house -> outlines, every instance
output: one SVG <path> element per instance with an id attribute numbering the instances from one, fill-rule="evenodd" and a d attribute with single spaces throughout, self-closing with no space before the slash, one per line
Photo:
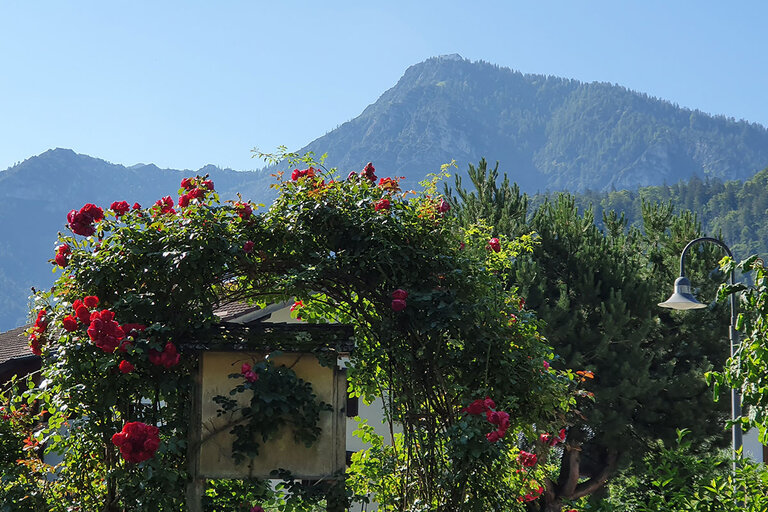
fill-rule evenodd
<path id="1" fill-rule="evenodd" d="M 6 332 L 0 332 L 0 389 L 5 389 L 7 383 L 15 376 L 21 379 L 40 370 L 41 364 L 41 358 L 33 354 L 30 349 L 28 340 L 25 333 L 29 326 L 21 326 Z"/>

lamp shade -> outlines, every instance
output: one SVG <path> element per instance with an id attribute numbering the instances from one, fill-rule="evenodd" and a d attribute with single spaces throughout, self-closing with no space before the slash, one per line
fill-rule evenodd
<path id="1" fill-rule="evenodd" d="M 690 282 L 686 277 L 682 276 L 677 278 L 674 284 L 674 293 L 664 302 L 659 303 L 658 306 L 678 310 L 685 310 L 706 308 L 707 306 L 701 303 L 692 295 Z"/>

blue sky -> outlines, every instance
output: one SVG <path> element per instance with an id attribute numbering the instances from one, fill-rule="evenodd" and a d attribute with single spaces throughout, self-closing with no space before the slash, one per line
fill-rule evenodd
<path id="1" fill-rule="evenodd" d="M 40 1 L 0 2 L 0 170 L 52 147 L 63 147 L 125 165 L 148 161 L 164 167 L 196 169 L 208 163 L 245 170 L 262 166 L 249 155 L 253 146 L 269 151 L 282 143 L 295 150 L 355 116 L 398 80 L 407 67 L 435 55 L 456 53 L 473 60 L 483 60 L 522 71 L 618 84 L 692 108 L 768 125 L 768 54 L 763 25 L 768 16 L 768 2 L 574 0 L 568 1 L 388 2 L 209 1 Z"/>

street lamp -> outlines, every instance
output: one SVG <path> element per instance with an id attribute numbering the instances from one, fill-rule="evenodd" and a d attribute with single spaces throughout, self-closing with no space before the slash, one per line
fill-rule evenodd
<path id="1" fill-rule="evenodd" d="M 692 295 L 690 281 L 685 277 L 684 264 L 685 257 L 692 245 L 701 242 L 711 242 L 723 248 L 729 257 L 733 258 L 732 251 L 720 240 L 708 237 L 702 237 L 690 241 L 682 251 L 680 261 L 680 276 L 675 281 L 673 294 L 664 302 L 658 304 L 658 306 L 679 310 L 699 309 L 707 307 L 701 303 Z M 741 415 L 741 408 L 740 393 L 738 389 L 732 387 L 731 394 L 732 409 L 731 416 L 734 423 L 732 429 L 732 444 L 735 457 L 742 446 L 742 430 L 740 422 L 735 422 Z M 731 357 L 733 357 L 738 347 L 738 341 L 736 331 L 736 305 L 735 294 L 731 293 L 729 297 L 731 316 L 729 331 Z M 729 274 L 729 284 L 734 285 L 734 274 L 733 269 Z"/>

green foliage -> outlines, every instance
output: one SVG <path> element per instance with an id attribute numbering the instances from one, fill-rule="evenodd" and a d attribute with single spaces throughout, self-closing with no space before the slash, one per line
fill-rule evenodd
<path id="1" fill-rule="evenodd" d="M 743 412 L 742 421 L 744 428 L 755 427 L 759 429 L 761 443 L 768 443 L 768 387 L 765 380 L 768 373 L 768 271 L 762 259 L 754 255 L 737 263 L 726 256 L 721 262 L 723 272 L 740 271 L 751 280 L 751 284 L 722 285 L 719 298 L 724 299 L 733 294 L 738 294 L 738 305 L 739 311 L 736 324 L 740 340 L 735 352 L 721 372 L 712 372 L 708 375 L 716 389 L 722 387 L 741 390 Z"/>
<path id="2" fill-rule="evenodd" d="M 348 496 L 369 495 L 391 509 L 415 511 L 458 509 L 495 511 L 502 503 L 511 505 L 540 478 L 531 472 L 524 487 L 512 476 L 519 433 L 536 440 L 537 431 L 552 430 L 576 401 L 570 393 L 579 385 L 572 375 L 545 368 L 544 361 L 554 357 L 531 312 L 523 308 L 511 277 L 516 259 L 533 250 L 533 237 L 502 236 L 496 251 L 488 243 L 493 228 L 483 225 L 462 227 L 441 211 L 435 180 L 422 192 L 399 192 L 396 180 L 380 184 L 354 172 L 346 181 L 311 167 L 285 181 L 278 174 L 278 197 L 265 213 L 248 215 L 245 201 L 224 204 L 200 176 L 178 194 L 200 194 L 174 212 L 159 204 L 122 213 L 109 209 L 91 236 L 62 235 L 60 241 L 72 248 L 67 265 L 52 291 L 37 293 L 35 307 L 42 320 L 30 331 L 43 353 L 42 383 L 27 396 L 44 404 L 50 418 L 36 437 L 65 458 L 57 468 L 56 489 L 46 498 L 52 511 L 65 502 L 89 510 L 177 510 L 184 509 L 192 379 L 198 362 L 194 348 L 203 342 L 230 343 L 268 354 L 267 340 L 236 330 L 222 330 L 213 311 L 221 304 L 237 300 L 262 306 L 294 297 L 303 299 L 302 317 L 311 320 L 340 319 L 354 326 L 356 346 L 348 373 L 351 394 L 366 398 L 385 397 L 387 419 L 402 426 L 402 440 L 390 448 L 374 442 L 382 468 L 393 468 L 391 480 L 364 489 L 302 489 L 285 473 L 280 497 L 270 498 L 278 510 L 305 510 L 324 499 L 329 507 L 344 507 Z M 317 435 L 316 418 L 326 409 L 314 401 L 311 390 L 286 369 L 255 361 L 260 380 L 236 385 L 234 394 L 255 392 L 248 407 L 237 409 L 224 399 L 223 408 L 244 420 L 235 452 L 249 457 L 257 448 L 250 436 L 270 436 L 270 429 L 256 423 L 279 423 L 292 414 L 300 441 L 309 442 Z M 130 462 L 110 439 L 130 421 L 159 427 L 159 449 L 140 462 Z M 491 430 L 486 419 L 466 417 L 465 406 L 488 395 L 512 418 L 505 438 L 493 443 L 484 437 Z M 206 491 L 209 503 L 228 502 L 236 490 L 218 482 Z M 126 334 L 97 334 L 113 326 L 112 312 Z M 100 302 L 81 311 L 80 301 L 95 300 Z M 260 483 L 244 497 L 261 495 Z M 127 323 L 141 324 L 147 328 L 128 328 Z"/>
<path id="3" fill-rule="evenodd" d="M 502 204 L 492 198 L 520 195 L 507 181 L 498 182 L 496 170 L 488 171 L 484 160 L 472 173 L 478 174 L 476 190 L 463 190 L 458 180 L 455 215 L 462 223 L 477 222 L 479 218 L 508 219 L 495 225 L 497 233 L 512 237 L 534 231 L 537 243 L 532 253 L 516 259 L 510 279 L 542 322 L 540 330 L 555 347 L 554 367 L 583 373 L 574 375 L 583 380 L 584 392 L 595 396 L 579 404 L 578 412 L 570 417 L 567 444 L 573 448 L 562 452 L 562 470 L 552 476 L 550 503 L 598 492 L 617 469 L 641 458 L 646 449 L 659 439 L 672 443 L 677 428 L 689 428 L 701 451 L 724 442 L 725 405 L 714 404 L 704 378 L 704 372 L 721 366 L 727 355 L 727 309 L 715 304 L 709 314 L 683 315 L 662 310 L 655 305 L 669 295 L 683 246 L 701 232 L 696 217 L 687 213 L 675 215 L 670 206 L 651 203 L 643 204 L 644 231 L 626 225 L 626 218 L 613 212 L 604 213 L 605 230 L 598 229 L 592 209 L 579 210 L 575 198 L 564 193 L 546 200 L 529 213 L 525 196 Z M 688 266 L 690 279 L 699 285 L 703 297 L 712 296 L 723 275 L 711 272 L 720 256 L 714 247 L 699 248 Z M 518 212 L 498 211 L 516 203 Z M 583 371 L 592 371 L 593 379 Z"/>
<path id="4" fill-rule="evenodd" d="M 646 454 L 635 470 L 612 481 L 609 496 L 599 504 L 579 503 L 579 511 L 587 512 L 762 512 L 768 507 L 768 472 L 764 466 L 747 459 L 740 459 L 736 474 L 732 473 L 732 460 L 727 454 L 718 452 L 706 455 L 695 452 L 686 430 L 680 430 L 675 445 L 669 448 L 659 444 Z"/>
<path id="5" fill-rule="evenodd" d="M 269 481 L 255 479 L 241 480 L 209 480 L 203 498 L 203 509 L 207 512 L 249 512 L 255 506 L 260 506 L 267 511 L 294 512 L 323 512 L 327 510 L 324 498 L 326 489 L 313 489 L 300 483 L 296 482 L 286 475 L 286 479 L 275 484 Z"/>
<path id="6" fill-rule="evenodd" d="M 354 493 L 353 497 L 354 501 L 365 504 L 370 503 L 372 495 L 380 507 L 385 510 L 388 508 L 396 510 L 403 507 L 401 482 L 397 477 L 397 469 L 406 463 L 406 452 L 402 434 L 395 434 L 391 443 L 385 443 L 384 437 L 376 434 L 374 428 L 368 424 L 366 419 L 358 419 L 358 428 L 354 431 L 353 435 L 361 440 L 367 448 L 352 454 L 350 466 L 347 477 L 347 484 Z"/>
<path id="7" fill-rule="evenodd" d="M 49 485 L 47 481 L 51 475 L 51 468 L 40 460 L 40 445 L 34 438 L 34 431 L 38 428 L 43 415 L 35 403 L 29 404 L 21 400 L 20 388 L 22 383 L 12 381 L 8 388 L 0 393 L 0 512 L 25 512 L 31 510 L 39 510 L 45 507 L 45 498 Z M 29 380 L 30 387 L 35 385 Z"/>

